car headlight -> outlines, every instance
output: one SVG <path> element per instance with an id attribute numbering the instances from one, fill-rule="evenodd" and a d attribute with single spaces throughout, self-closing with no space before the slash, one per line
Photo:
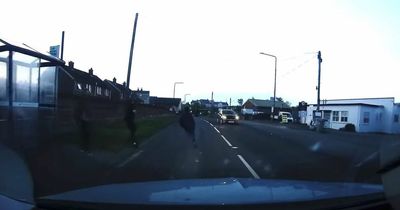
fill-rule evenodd
<path id="1" fill-rule="evenodd" d="M 224 115 L 223 114 L 221 118 L 225 120 L 226 119 L 228 118 Z"/>
<path id="2" fill-rule="evenodd" d="M 235 119 L 238 120 L 239 120 L 239 116 L 237 115 L 235 115 Z"/>

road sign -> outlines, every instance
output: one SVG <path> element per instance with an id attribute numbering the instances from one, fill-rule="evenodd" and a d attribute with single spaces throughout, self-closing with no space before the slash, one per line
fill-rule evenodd
<path id="1" fill-rule="evenodd" d="M 61 45 L 57 45 L 53 46 L 50 46 L 50 52 L 49 50 L 50 55 L 54 56 L 55 57 L 59 58 L 60 46 Z"/>

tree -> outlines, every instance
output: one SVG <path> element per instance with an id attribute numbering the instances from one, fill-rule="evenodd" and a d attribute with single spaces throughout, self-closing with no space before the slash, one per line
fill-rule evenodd
<path id="1" fill-rule="evenodd" d="M 200 112 L 200 104 L 198 103 L 192 103 L 191 107 L 192 113 L 196 116 L 198 116 Z"/>
<path id="2" fill-rule="evenodd" d="M 243 104 L 243 99 L 238 99 L 238 103 L 241 107 Z"/>

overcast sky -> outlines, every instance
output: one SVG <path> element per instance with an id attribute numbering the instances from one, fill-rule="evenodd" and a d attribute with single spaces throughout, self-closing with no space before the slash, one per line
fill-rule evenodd
<path id="1" fill-rule="evenodd" d="M 398 102 L 400 97 L 400 1 L 365 0 L 351 1 L 259 1 L 245 0 L 241 1 L 229 0 L 169 1 L 165 0 L 155 1 L 148 0 L 116 1 L 44 0 L 28 1 L 13 0 L 1 3 L 1 13 L 0 38 L 14 42 L 25 43 L 40 51 L 48 51 L 49 46 L 60 44 L 62 30 L 66 32 L 64 61 L 74 61 L 77 68 L 85 71 L 92 67 L 97 75 L 103 79 L 111 79 L 115 76 L 120 83 L 126 80 L 130 44 L 135 12 L 139 13 L 138 25 L 133 60 L 131 83 L 131 90 L 139 87 L 150 91 L 151 95 L 162 97 L 173 97 L 173 82 L 180 81 L 185 83 L 176 87 L 177 98 L 187 93 L 192 95 L 187 99 L 210 99 L 212 90 L 216 100 L 229 102 L 229 97 L 235 105 L 238 98 L 248 99 L 252 97 L 262 99 L 273 97 L 274 59 L 258 53 L 263 52 L 278 56 L 277 96 L 296 104 L 302 100 L 312 103 L 316 102 L 316 92 L 318 66 L 316 53 L 319 49 L 322 53 L 321 99 L 373 97 L 395 97 Z"/>

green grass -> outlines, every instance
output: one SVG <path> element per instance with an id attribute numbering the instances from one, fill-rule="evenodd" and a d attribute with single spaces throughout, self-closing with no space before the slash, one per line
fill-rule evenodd
<path id="1" fill-rule="evenodd" d="M 89 123 L 90 137 L 90 149 L 96 149 L 105 150 L 113 152 L 117 152 L 126 147 L 132 146 L 132 139 L 129 138 L 130 133 L 126 126 L 125 121 L 109 122 L 105 121 L 103 122 L 93 122 Z M 147 139 L 172 123 L 177 121 L 177 116 L 173 115 L 167 115 L 163 116 L 157 116 L 136 121 L 136 138 L 139 144 L 143 143 Z M 60 134 L 58 135 L 57 139 L 63 143 L 72 144 L 80 146 L 81 144 L 81 139 L 75 127 L 71 132 Z"/>
<path id="2" fill-rule="evenodd" d="M 176 121 L 177 121 L 177 117 L 172 115 L 168 116 L 167 116 L 148 118 L 144 119 L 137 122 L 137 127 L 136 136 L 140 144 L 144 140 L 150 137 L 156 133 L 163 128 L 164 128 Z"/>

